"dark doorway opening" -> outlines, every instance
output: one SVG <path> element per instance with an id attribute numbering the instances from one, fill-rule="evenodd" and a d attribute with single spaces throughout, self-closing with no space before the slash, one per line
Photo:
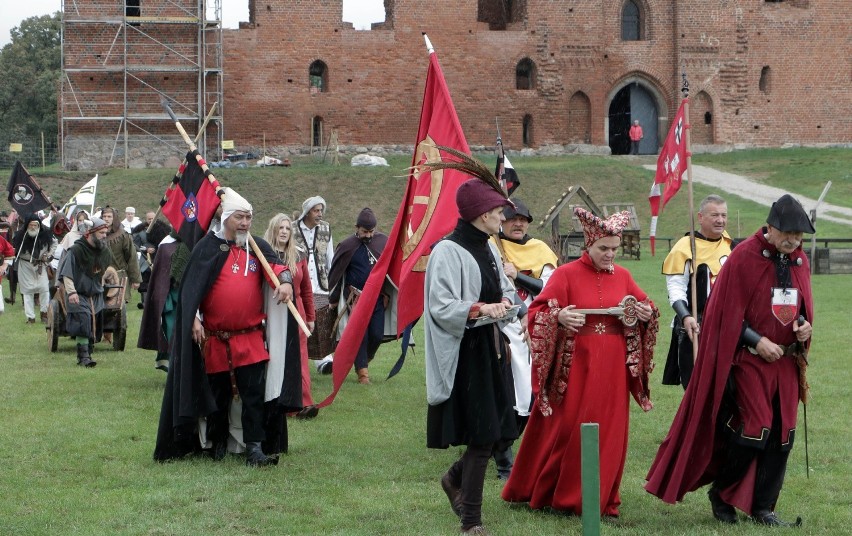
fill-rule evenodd
<path id="1" fill-rule="evenodd" d="M 643 132 L 643 137 L 639 146 L 639 154 L 656 154 L 659 148 L 658 137 L 658 110 L 652 94 L 644 87 L 636 82 L 632 82 L 617 92 L 610 103 L 609 112 L 609 145 L 613 155 L 630 154 L 631 144 L 629 136 L 629 129 L 634 120 L 638 120 Z"/>
<path id="2" fill-rule="evenodd" d="M 622 155 L 630 153 L 630 141 L 628 133 L 631 124 L 630 115 L 630 86 L 626 86 L 617 93 L 610 104 L 609 117 L 609 145 L 613 155 Z"/>

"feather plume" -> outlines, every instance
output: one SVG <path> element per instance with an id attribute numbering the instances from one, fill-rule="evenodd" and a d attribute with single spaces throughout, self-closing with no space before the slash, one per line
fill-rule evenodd
<path id="1" fill-rule="evenodd" d="M 477 178 L 481 180 L 490 186 L 496 191 L 505 197 L 506 193 L 490 169 L 481 162 L 469 155 L 450 147 L 435 144 L 434 147 L 454 157 L 454 159 L 442 160 L 438 162 L 428 162 L 414 166 L 408 169 L 420 172 L 430 172 L 435 170 L 448 169 L 454 169 Z"/>

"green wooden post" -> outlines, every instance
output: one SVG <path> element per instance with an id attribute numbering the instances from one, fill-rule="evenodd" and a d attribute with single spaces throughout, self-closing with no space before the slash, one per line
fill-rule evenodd
<path id="1" fill-rule="evenodd" d="M 599 440 L 599 423 L 583 423 L 581 427 L 581 464 L 582 486 L 582 524 L 584 536 L 600 536 L 600 513 L 599 509 L 600 499 Z"/>

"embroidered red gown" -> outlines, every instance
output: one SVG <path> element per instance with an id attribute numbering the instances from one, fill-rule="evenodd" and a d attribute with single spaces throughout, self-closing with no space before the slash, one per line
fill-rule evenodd
<path id="1" fill-rule="evenodd" d="M 580 514 L 582 510 L 581 497 L 581 470 L 580 427 L 582 423 L 599 423 L 601 493 L 599 506 L 601 514 L 617 515 L 620 503 L 619 488 L 627 454 L 630 392 L 640 382 L 644 382 L 644 391 L 647 395 L 647 371 L 638 378 L 632 377 L 626 362 L 627 346 L 619 317 L 604 315 L 586 315 L 586 323 L 574 339 L 574 349 L 567 380 L 567 389 L 561 402 L 551 400 L 552 413 L 549 417 L 542 414 L 539 382 L 541 374 L 537 369 L 534 355 L 532 383 L 536 401 L 509 479 L 502 493 L 503 500 L 514 502 L 529 502 L 531 508 L 538 509 L 548 507 Z M 551 277 L 547 285 L 529 308 L 533 337 L 542 336 L 534 317 L 549 308 L 548 300 L 557 300 L 560 308 L 572 304 L 579 308 L 603 308 L 615 306 L 629 293 L 642 302 L 648 297 L 637 285 L 628 271 L 616 265 L 614 273 L 597 270 L 586 252 L 581 259 L 559 267 Z M 650 402 L 646 395 L 642 401 L 644 409 L 650 409 Z"/>

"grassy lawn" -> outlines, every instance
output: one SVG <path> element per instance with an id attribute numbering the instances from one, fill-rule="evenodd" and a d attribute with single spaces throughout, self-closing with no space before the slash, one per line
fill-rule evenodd
<path id="1" fill-rule="evenodd" d="M 118 353 L 99 343 L 94 370 L 77 368 L 72 340 L 63 337 L 57 353 L 50 353 L 42 325 L 25 325 L 21 301 L 1 314 L 0 399 L 7 410 L 0 442 L 0 517 L 3 534 L 248 535 L 342 535 L 455 534 L 458 526 L 437 481 L 461 451 L 425 449 L 425 387 L 421 327 L 415 330 L 416 349 L 399 376 L 383 381 L 399 353 L 395 343 L 385 345 L 372 365 L 373 386 L 359 386 L 351 375 L 333 404 L 312 421 L 289 420 L 290 451 L 277 467 L 257 470 L 245 468 L 242 457 L 231 456 L 218 463 L 203 458 L 159 465 L 151 460 L 165 375 L 154 368 L 154 353 L 134 348 L 141 315 L 130 303 L 127 351 Z M 804 526 L 796 534 L 849 534 L 852 526 L 850 393 L 845 348 L 850 327 L 847 302 L 852 275 L 815 276 L 816 320 L 809 375 L 813 398 L 808 407 L 811 478 L 806 478 L 804 433 L 798 433 L 777 511 L 784 517 L 804 516 Z M 670 334 L 665 328 L 660 332 L 652 391 L 655 409 L 645 415 L 633 404 L 630 445 L 622 489 L 622 517 L 603 526 L 602 535 L 762 535 L 772 531 L 746 523 L 728 527 L 713 521 L 704 490 L 689 494 L 682 505 L 668 506 L 643 491 L 644 476 L 683 396 L 680 388 L 659 385 Z M 398 178 L 409 159 L 398 156 L 383 170 L 329 166 L 298 160 L 295 167 L 220 171 L 222 183 L 234 186 L 256 205 L 258 225 L 279 210 L 294 211 L 307 196 L 322 192 L 332 207 L 329 217 L 340 241 L 362 207 L 370 204 L 378 213 L 381 227 L 388 229 L 399 205 L 404 179 Z M 646 198 L 652 175 L 627 158 L 565 157 L 512 159 L 523 180 L 520 192 L 539 219 L 569 185 L 583 184 L 597 202 L 634 201 L 644 228 L 648 222 Z M 501 484 L 491 466 L 486 482 L 483 510 L 485 523 L 495 535 L 581 534 L 580 520 L 505 504 L 499 498 Z M 102 204 L 154 206 L 170 175 L 165 172 L 110 170 L 99 190 Z M 655 257 L 621 261 L 660 307 L 667 325 L 671 317 L 660 270 L 664 250 Z M 767 208 L 733 198 L 730 202 L 732 234 L 736 234 L 735 209 L 745 236 L 765 220 Z M 55 199 L 66 199 L 91 175 L 57 173 L 38 178 Z M 685 229 L 685 195 L 679 195 L 663 216 L 658 236 L 677 236 Z M 331 392 L 331 377 L 313 374 L 315 400 Z M 830 236 L 852 236 L 849 228 L 824 224 Z M 820 170 L 821 177 L 802 184 L 814 185 L 817 197 L 827 175 Z M 841 186 L 850 166 L 827 178 Z M 696 188 L 697 199 L 709 191 Z"/>

